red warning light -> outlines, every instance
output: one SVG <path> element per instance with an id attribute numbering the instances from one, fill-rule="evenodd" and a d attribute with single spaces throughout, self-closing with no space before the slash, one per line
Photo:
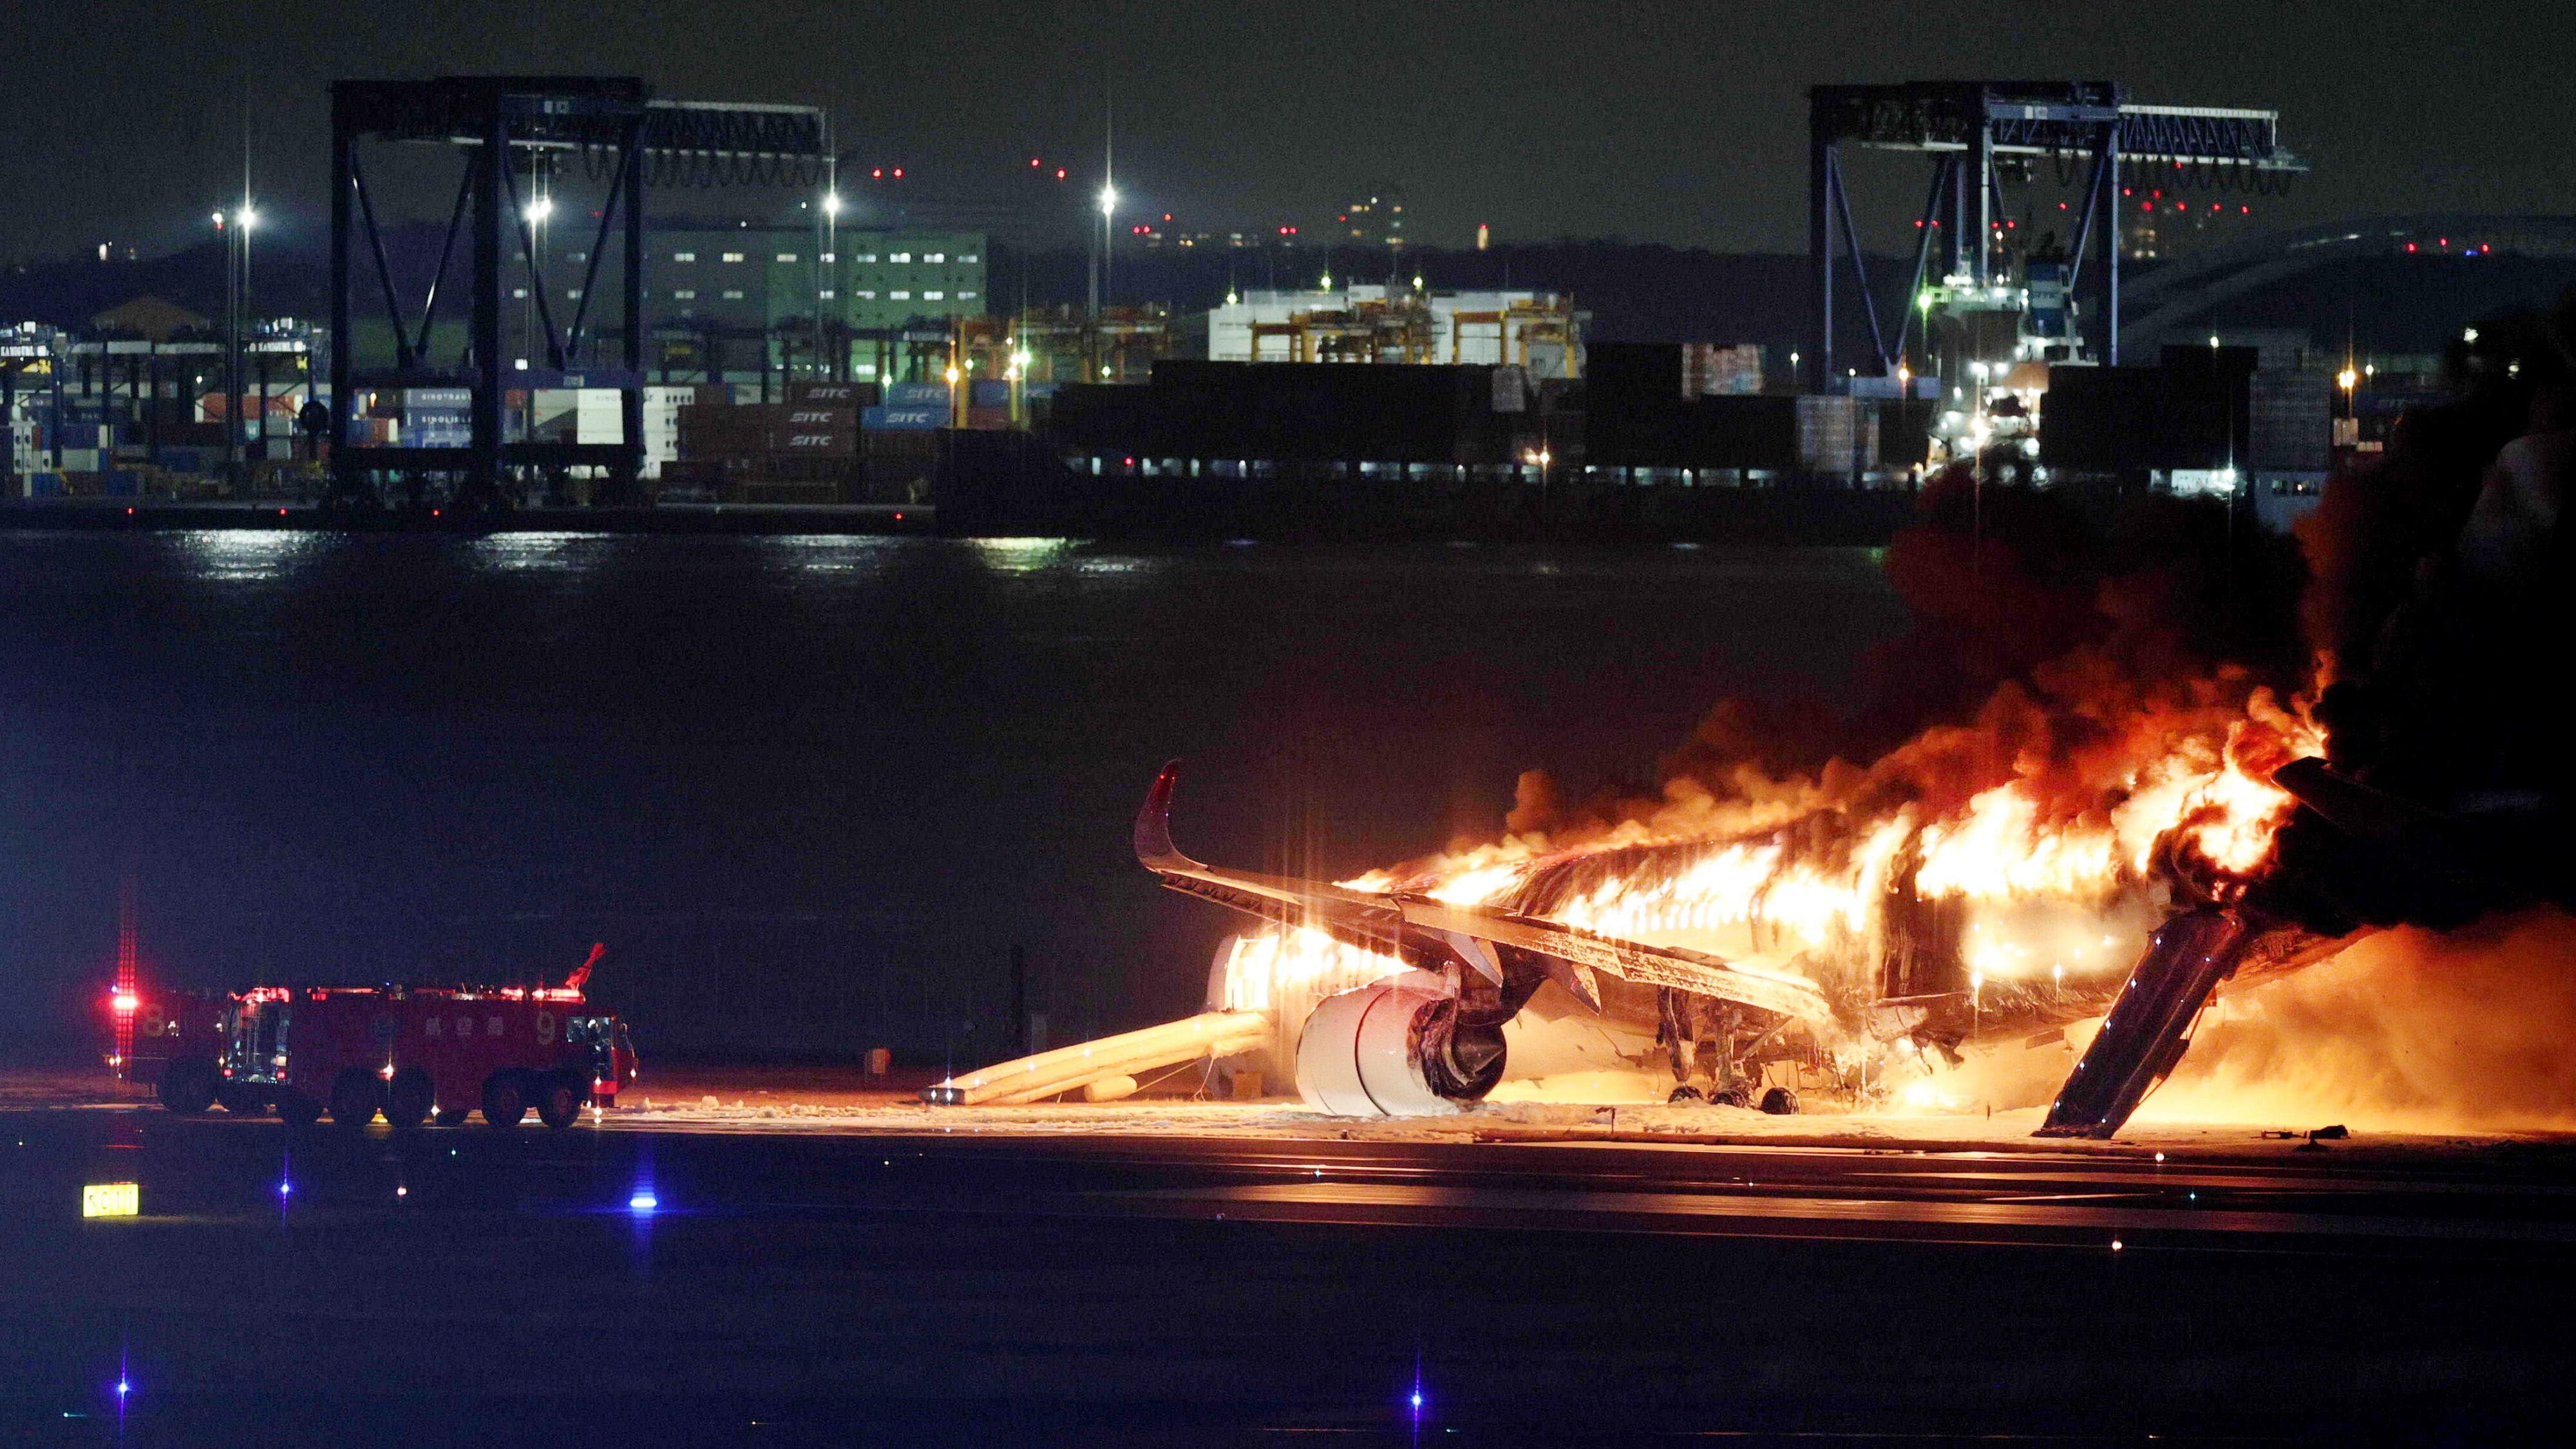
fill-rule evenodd
<path id="1" fill-rule="evenodd" d="M 885 173 L 883 167 L 872 169 L 871 175 L 872 179 L 883 179 Z"/>
<path id="2" fill-rule="evenodd" d="M 1061 167 L 1056 169 L 1054 176 L 1059 181 L 1067 180 L 1067 173 L 1066 169 Z"/>
<path id="3" fill-rule="evenodd" d="M 1037 168 L 1041 166 L 1041 158 L 1037 157 L 1031 157 L 1029 163 L 1032 168 Z"/>
<path id="4" fill-rule="evenodd" d="M 900 180 L 905 174 L 903 168 L 898 167 L 893 170 L 893 177 Z"/>
<path id="5" fill-rule="evenodd" d="M 2405 244 L 2405 251 L 2411 254 L 2417 252 L 2418 248 L 2416 243 L 2409 242 Z"/>

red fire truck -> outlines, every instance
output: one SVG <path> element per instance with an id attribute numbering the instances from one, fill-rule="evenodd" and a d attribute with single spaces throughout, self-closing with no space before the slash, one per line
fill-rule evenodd
<path id="1" fill-rule="evenodd" d="M 476 1108 L 493 1127 L 515 1127 L 532 1108 L 550 1128 L 569 1127 L 587 1102 L 612 1105 L 621 1087 L 635 1079 L 638 1059 L 618 1017 L 585 1009 L 582 985 L 601 952 L 595 948 L 590 962 L 557 987 L 479 986 L 259 987 L 230 998 L 213 1053 L 168 1056 L 159 1073 L 161 1101 L 174 1112 L 196 1113 L 216 1104 L 243 1114 L 273 1109 L 290 1122 L 309 1125 L 327 1110 L 337 1124 L 356 1130 L 381 1114 L 399 1131 L 433 1119 L 443 1126 L 459 1125 Z"/>

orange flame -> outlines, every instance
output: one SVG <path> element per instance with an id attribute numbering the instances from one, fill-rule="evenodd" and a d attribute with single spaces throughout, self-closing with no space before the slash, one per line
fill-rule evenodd
<path id="1" fill-rule="evenodd" d="M 2268 779 L 2283 762 L 2322 752 L 2322 734 L 2299 702 L 2286 707 L 2235 670 L 2152 689 L 2107 686 L 2076 661 L 2056 683 L 2074 703 L 2043 701 L 2009 685 L 1974 726 L 1934 728 L 1862 770 L 1836 763 L 1814 779 L 1770 780 L 1741 767 L 1717 786 L 1686 776 L 1667 782 L 1661 800 L 1555 834 L 1533 831 L 1342 883 L 1361 890 L 1423 892 L 1448 902 L 1496 904 L 1615 936 L 1698 949 L 1802 976 L 1854 1007 L 1875 995 L 1891 907 L 1906 900 L 1947 904 L 1959 914 L 1961 955 L 1975 982 L 2063 982 L 2126 968 L 2177 888 L 2229 891 L 2261 875 L 2295 802 Z M 1381 976 L 1401 967 L 1300 936 L 1251 939 L 1227 969 L 1228 997 L 1265 1005 L 1283 988 L 1302 995 L 1362 971 Z"/>

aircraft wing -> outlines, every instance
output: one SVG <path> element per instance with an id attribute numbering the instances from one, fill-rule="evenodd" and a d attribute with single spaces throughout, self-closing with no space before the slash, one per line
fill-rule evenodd
<path id="1" fill-rule="evenodd" d="M 1548 974 L 1597 1011 L 1601 1003 L 1594 973 L 1600 971 L 1641 983 L 1682 989 L 1821 1025 L 1832 1021 L 1830 1007 L 1815 986 L 1797 978 L 1750 971 L 1704 953 L 1639 943 L 1482 905 L 1446 903 L 1423 896 L 1369 893 L 1327 883 L 1211 867 L 1178 852 L 1171 838 L 1167 816 L 1180 765 L 1174 760 L 1158 774 L 1135 824 L 1135 850 L 1139 861 L 1171 888 L 1280 924 L 1323 930 L 1338 940 L 1429 966 L 1452 957 L 1499 984 L 1502 949 L 1526 951 L 1539 958 Z"/>

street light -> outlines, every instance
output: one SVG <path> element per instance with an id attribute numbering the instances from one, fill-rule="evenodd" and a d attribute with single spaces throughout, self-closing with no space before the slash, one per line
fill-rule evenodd
<path id="1" fill-rule="evenodd" d="M 837 191 L 826 192 L 822 203 L 823 211 L 827 217 L 837 218 L 843 208 L 843 201 Z"/>
<path id="2" fill-rule="evenodd" d="M 2359 379 L 2355 370 L 2348 365 L 2337 373 L 2336 381 L 2339 388 L 2348 393 L 2353 391 Z"/>
<path id="3" fill-rule="evenodd" d="M 542 223 L 551 215 L 552 204 L 550 196 L 540 195 L 528 202 L 524 208 L 526 219 L 532 223 Z"/>
<path id="4" fill-rule="evenodd" d="M 235 212 L 235 223 L 239 230 L 245 233 L 249 232 L 257 223 L 258 215 L 255 209 L 247 203 Z"/>
<path id="5" fill-rule="evenodd" d="M 1099 207 L 1104 219 L 1113 216 L 1118 199 L 1114 186 L 1104 185 L 1098 194 Z"/>

